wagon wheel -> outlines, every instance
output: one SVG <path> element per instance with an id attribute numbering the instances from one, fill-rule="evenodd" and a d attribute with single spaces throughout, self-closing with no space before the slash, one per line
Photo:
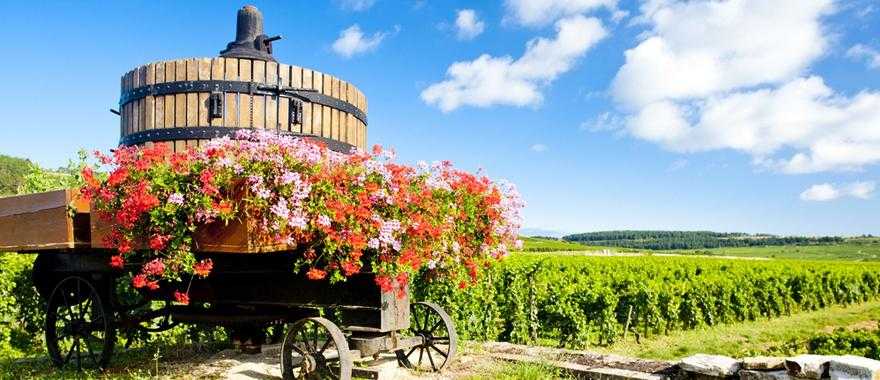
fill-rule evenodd
<path id="1" fill-rule="evenodd" d="M 115 343 L 115 329 L 111 314 L 104 304 L 95 287 L 89 281 L 77 276 L 64 278 L 53 290 L 48 302 L 45 331 L 46 342 L 49 356 L 57 367 L 62 368 L 73 365 L 78 370 L 85 368 L 103 369 L 108 365 Z"/>
<path id="2" fill-rule="evenodd" d="M 451 317 L 438 305 L 431 302 L 418 302 L 411 305 L 411 323 L 410 330 L 418 337 L 422 337 L 422 343 L 412 348 L 407 352 L 400 350 L 395 352 L 399 362 L 404 367 L 417 370 L 435 372 L 439 371 L 452 361 L 455 355 L 457 346 L 457 335 Z"/>
<path id="3" fill-rule="evenodd" d="M 288 329 L 282 344 L 282 376 L 284 380 L 297 379 L 331 379 L 350 380 L 353 363 L 347 340 L 340 329 L 326 318 L 314 317 L 302 319 L 292 324 Z"/>

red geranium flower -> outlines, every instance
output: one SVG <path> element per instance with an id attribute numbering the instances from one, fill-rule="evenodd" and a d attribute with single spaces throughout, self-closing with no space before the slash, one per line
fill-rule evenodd
<path id="1" fill-rule="evenodd" d="M 313 280 L 320 280 L 325 278 L 327 274 L 327 272 L 323 270 L 315 268 L 310 268 L 306 275 L 308 279 Z"/>
<path id="2" fill-rule="evenodd" d="M 123 269 L 124 265 L 124 260 L 122 256 L 120 255 L 113 255 L 115 256 L 111 256 L 110 265 L 112 268 L 117 269 Z"/>
<path id="3" fill-rule="evenodd" d="M 180 291 L 175 291 L 173 295 L 175 299 L 175 301 L 184 305 L 188 305 L 190 301 L 189 298 L 188 294 L 179 292 Z"/>
<path id="4" fill-rule="evenodd" d="M 132 286 L 137 289 L 143 288 L 143 287 L 147 286 L 147 282 L 148 282 L 147 278 L 145 274 L 137 274 L 139 275 L 135 275 L 132 279 Z"/>
<path id="5" fill-rule="evenodd" d="M 168 241 L 170 240 L 170 236 L 166 235 L 160 235 L 156 234 L 158 235 L 153 235 L 150 239 L 149 243 L 150 249 L 156 250 L 160 250 L 164 249 L 167 245 Z"/>
<path id="6" fill-rule="evenodd" d="M 213 269 L 213 263 L 211 259 L 207 259 L 199 262 L 193 265 L 193 272 L 196 276 L 203 277 L 207 277 Z"/>

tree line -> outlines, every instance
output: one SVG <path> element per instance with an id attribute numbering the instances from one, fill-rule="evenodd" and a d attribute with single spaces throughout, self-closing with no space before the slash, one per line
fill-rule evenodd
<path id="1" fill-rule="evenodd" d="M 841 237 L 832 236 L 816 237 L 794 236 L 780 236 L 768 234 L 724 233 L 708 231 L 657 231 L 635 230 L 622 230 L 620 231 L 605 231 L 574 234 L 565 236 L 561 239 L 566 241 L 592 245 L 643 249 L 662 250 L 687 249 L 700 249 L 730 247 L 742 247 L 765 246 L 826 244 L 839 243 L 845 240 Z"/>

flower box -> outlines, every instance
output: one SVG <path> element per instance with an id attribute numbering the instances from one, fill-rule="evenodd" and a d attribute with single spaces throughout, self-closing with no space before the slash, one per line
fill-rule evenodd
<path id="1" fill-rule="evenodd" d="M 78 199 L 75 189 L 68 189 L 0 198 L 0 250 L 5 251 L 31 252 L 70 249 L 89 246 L 88 222 L 89 218 L 89 204 Z"/>
<path id="2" fill-rule="evenodd" d="M 218 220 L 208 224 L 199 226 L 193 235 L 194 246 L 192 251 L 199 252 L 230 253 L 264 253 L 269 252 L 292 251 L 297 247 L 286 244 L 271 244 L 259 241 L 255 221 L 247 216 L 243 215 L 239 218 L 226 223 Z M 108 245 L 104 238 L 111 232 L 111 224 L 94 215 L 91 220 L 92 248 L 115 248 Z M 146 244 L 140 243 L 137 248 L 145 248 Z"/>

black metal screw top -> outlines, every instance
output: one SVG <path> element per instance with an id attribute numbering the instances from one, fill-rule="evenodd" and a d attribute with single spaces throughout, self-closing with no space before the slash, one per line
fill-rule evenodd
<path id="1" fill-rule="evenodd" d="M 227 48 L 221 51 L 220 56 L 225 57 L 246 58 L 270 61 L 276 61 L 272 55 L 272 42 L 281 39 L 281 36 L 270 37 L 264 34 L 263 27 L 263 17 L 260 11 L 254 5 L 246 5 L 237 12 L 237 28 L 235 41 L 228 43 Z"/>

